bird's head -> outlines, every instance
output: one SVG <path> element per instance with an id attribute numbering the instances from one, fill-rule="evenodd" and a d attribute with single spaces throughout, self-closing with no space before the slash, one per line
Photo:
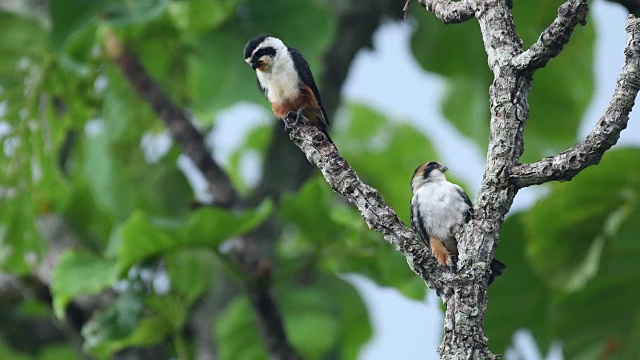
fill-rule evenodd
<path id="1" fill-rule="evenodd" d="M 425 163 L 419 166 L 414 172 L 411 184 L 413 192 L 420 187 L 428 182 L 446 180 L 444 173 L 449 169 L 438 162 L 433 161 L 431 162 Z"/>
<path id="2" fill-rule="evenodd" d="M 270 71 L 275 60 L 279 53 L 284 52 L 287 48 L 283 42 L 279 39 L 270 35 L 265 34 L 261 34 L 249 40 L 244 49 L 244 56 L 245 62 L 251 66 L 254 70 L 259 71 L 266 72 Z"/>

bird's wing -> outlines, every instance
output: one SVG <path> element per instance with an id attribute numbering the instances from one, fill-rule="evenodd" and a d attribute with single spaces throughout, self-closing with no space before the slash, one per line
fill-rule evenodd
<path id="1" fill-rule="evenodd" d="M 315 97 L 317 101 L 327 126 L 329 125 L 329 121 L 321 101 L 320 93 L 317 87 L 311 71 L 309 66 L 306 60 L 299 51 L 293 48 L 288 48 L 291 55 L 294 61 L 294 65 L 301 79 L 305 85 L 309 86 Z"/>
<path id="2" fill-rule="evenodd" d="M 462 199 L 469 207 L 467 211 L 466 210 L 464 215 L 465 219 L 465 222 L 468 222 L 471 218 L 473 214 L 473 205 L 470 199 L 466 193 L 460 186 L 456 185 L 455 186 L 456 190 Z"/>
<path id="3" fill-rule="evenodd" d="M 426 230 L 424 223 L 423 218 L 420 212 L 419 206 L 414 206 L 412 198 L 412 206 L 410 207 L 411 213 L 411 223 L 415 233 L 418 235 L 418 238 L 428 245 L 429 238 L 429 234 Z"/>

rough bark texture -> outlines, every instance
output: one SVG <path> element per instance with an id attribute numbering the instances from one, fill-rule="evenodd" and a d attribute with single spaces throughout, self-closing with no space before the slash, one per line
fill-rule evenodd
<path id="1" fill-rule="evenodd" d="M 185 154 L 193 160 L 209 183 L 216 205 L 235 207 L 253 206 L 267 197 L 276 199 L 284 192 L 296 191 L 312 175 L 312 168 L 301 153 L 292 150 L 292 144 L 287 141 L 280 122 L 274 122 L 274 138 L 265 158 L 264 171 L 261 182 L 247 199 L 239 199 L 227 176 L 212 159 L 210 150 L 204 145 L 201 134 L 194 128 L 189 119 L 166 95 L 140 65 L 133 54 L 127 53 L 115 38 L 116 42 L 107 45 L 107 50 L 135 89 L 154 109 L 167 126 L 175 141 L 183 147 Z M 255 231 L 234 241 L 229 255 L 240 267 L 246 277 L 244 285 L 256 316 L 257 325 L 270 357 L 274 359 L 297 359 L 301 357 L 290 344 L 283 325 L 281 313 L 269 286 L 272 248 L 281 235 L 282 228 L 276 218 L 270 218 Z M 351 63 L 359 49 L 371 46 L 372 35 L 384 18 L 400 19 L 401 11 L 393 0 L 379 0 L 372 4 L 353 1 L 336 0 L 330 2 L 337 16 L 338 34 L 327 50 L 320 85 L 323 90 L 325 110 L 331 117 L 338 105 L 340 92 Z M 192 324 L 196 333 L 197 356 L 199 360 L 215 359 L 215 346 L 210 333 L 217 312 L 224 307 L 234 291 L 233 286 L 224 278 L 219 281 L 225 289 L 214 288 L 203 298 L 195 309 Z"/>
<path id="2" fill-rule="evenodd" d="M 473 0 L 463 0 L 456 2 L 452 2 L 448 0 L 419 0 L 420 4 L 446 24 L 459 23 L 466 21 L 472 18 L 475 12 L 474 9 L 475 4 Z"/>
<path id="3" fill-rule="evenodd" d="M 454 277 L 452 272 L 438 264 L 436 260 L 428 254 L 427 250 L 423 243 L 417 240 L 413 231 L 405 226 L 398 218 L 394 209 L 385 204 L 377 190 L 362 182 L 348 163 L 339 153 L 335 145 L 328 140 L 320 130 L 313 126 L 301 122 L 295 123 L 285 118 L 293 128 L 289 135 L 293 142 L 303 151 L 310 163 L 319 168 L 328 184 L 337 192 L 341 194 L 351 203 L 357 207 L 369 228 L 380 232 L 386 241 L 405 256 L 411 269 L 424 280 L 427 285 L 445 298 L 449 297 L 453 293 L 450 285 Z"/>
<path id="4" fill-rule="evenodd" d="M 573 31 L 578 24 L 585 25 L 588 11 L 588 6 L 586 1 L 574 1 L 563 4 L 558 10 L 558 15 L 551 25 L 543 31 L 538 40 L 528 49 L 513 59 L 513 65 L 519 70 L 534 70 L 545 66 L 548 61 L 560 53 L 564 45 L 568 42 Z"/>
<path id="5" fill-rule="evenodd" d="M 640 87 L 640 22 L 635 18 L 630 17 L 626 25 L 627 37 L 627 45 L 625 49 L 625 62 L 621 72 L 617 79 L 615 91 L 606 111 L 592 130 L 581 143 L 555 156 L 544 158 L 534 163 L 515 166 L 511 171 L 514 183 L 519 187 L 525 187 L 540 184 L 554 180 L 565 181 L 570 180 L 586 167 L 599 163 L 605 151 L 612 147 L 618 140 L 621 132 L 626 128 L 630 112 L 633 106 Z"/>
<path id="6" fill-rule="evenodd" d="M 475 17 L 479 23 L 490 70 L 494 73 L 494 80 L 489 90 L 491 115 L 489 144 L 483 180 L 476 200 L 474 218 L 459 232 L 458 241 L 459 256 L 457 269 L 453 272 L 446 271 L 434 262 L 426 247 L 415 240 L 414 234 L 399 221 L 394 211 L 385 204 L 376 190 L 363 183 L 340 155 L 334 144 L 328 142 L 319 130 L 302 122 L 295 124 L 289 137 L 305 154 L 310 162 L 319 168 L 330 186 L 358 208 L 368 226 L 383 234 L 384 239 L 405 255 L 411 268 L 444 298 L 447 309 L 445 315 L 443 340 L 438 350 L 441 359 L 496 359 L 500 357 L 489 350 L 488 341 L 484 334 L 484 316 L 487 305 L 487 285 L 488 268 L 498 244 L 500 228 L 517 192 L 520 187 L 556 180 L 570 179 L 587 166 L 597 163 L 603 153 L 615 143 L 625 126 L 640 84 L 639 71 L 640 21 L 631 15 L 627 24 L 628 37 L 625 66 L 619 78 L 615 95 L 602 119 L 583 143 L 559 155 L 531 164 L 519 165 L 518 161 L 524 150 L 523 133 L 529 111 L 528 96 L 531 89 L 533 73 L 560 53 L 577 24 L 585 24 L 588 7 L 586 0 L 569 0 L 560 6 L 557 17 L 529 50 L 523 52 L 522 41 L 516 34 L 509 2 L 502 0 L 464 0 L 457 2 L 445 0 L 420 0 L 421 4 L 445 23 L 457 23 Z"/>

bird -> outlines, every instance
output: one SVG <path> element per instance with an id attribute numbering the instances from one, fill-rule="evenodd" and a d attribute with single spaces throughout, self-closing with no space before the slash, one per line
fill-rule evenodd
<path id="1" fill-rule="evenodd" d="M 286 46 L 279 38 L 266 34 L 260 34 L 249 40 L 244 49 L 244 60 L 256 73 L 258 85 L 272 106 L 273 113 L 279 119 L 293 117 L 296 122 L 307 119 L 310 124 L 316 126 L 326 135 L 328 140 L 332 142 L 327 131 L 329 123 L 318 89 L 308 63 L 298 50 Z M 285 130 L 290 131 L 291 129 L 285 120 Z"/>
<path id="2" fill-rule="evenodd" d="M 453 258 L 458 254 L 454 230 L 458 226 L 462 225 L 470 220 L 473 215 L 473 204 L 463 189 L 458 185 L 447 181 L 445 174 L 449 169 L 438 162 L 432 161 L 423 164 L 417 167 L 412 176 L 411 185 L 413 194 L 410 207 L 412 227 L 420 240 L 430 247 L 431 253 L 441 265 L 453 267 Z M 498 260 L 493 259 L 490 265 L 491 273 L 488 280 L 489 285 L 506 269 L 506 265 Z"/>

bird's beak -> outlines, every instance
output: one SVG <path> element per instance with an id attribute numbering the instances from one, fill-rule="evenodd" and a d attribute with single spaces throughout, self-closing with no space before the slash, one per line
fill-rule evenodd
<path id="1" fill-rule="evenodd" d="M 444 173 L 448 171 L 448 168 L 446 166 L 442 165 L 440 166 L 440 170 Z"/>
<path id="2" fill-rule="evenodd" d="M 262 61 L 258 61 L 254 62 L 251 62 L 250 65 L 251 66 L 253 70 L 255 70 L 260 67 L 262 63 L 260 62 Z"/>

